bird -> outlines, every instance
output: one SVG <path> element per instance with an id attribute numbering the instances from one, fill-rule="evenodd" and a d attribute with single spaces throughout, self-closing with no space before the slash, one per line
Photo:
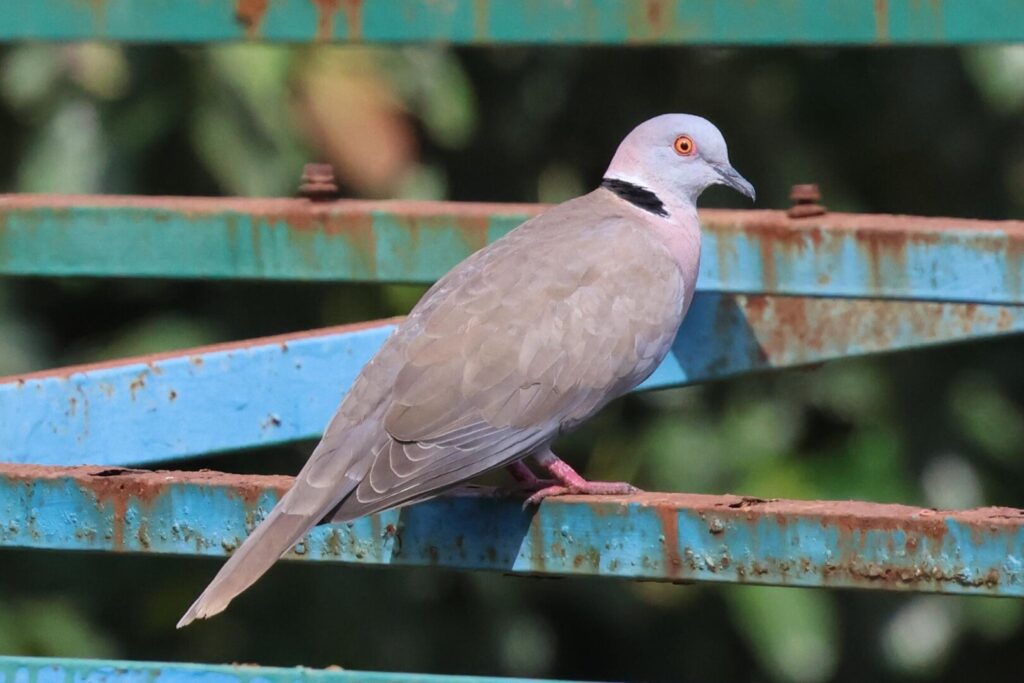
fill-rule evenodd
<path id="1" fill-rule="evenodd" d="M 625 482 L 588 481 L 551 451 L 552 442 L 646 379 L 666 356 L 692 301 L 698 272 L 701 231 L 695 202 L 707 186 L 725 185 L 755 201 L 755 188 L 730 165 L 726 141 L 712 122 L 691 114 L 663 114 L 641 123 L 621 141 L 597 189 L 547 209 L 459 263 L 428 290 L 356 378 L 291 488 L 227 561 L 177 624 L 177 628 L 221 612 L 317 524 L 345 521 L 432 498 L 486 472 L 506 466 L 532 504 L 563 494 L 624 494 L 637 490 Z M 529 458 L 550 476 L 542 479 L 524 461 Z"/>

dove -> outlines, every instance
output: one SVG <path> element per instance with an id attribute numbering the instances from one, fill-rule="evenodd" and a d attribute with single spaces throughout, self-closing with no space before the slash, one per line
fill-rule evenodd
<path id="1" fill-rule="evenodd" d="M 666 356 L 692 300 L 698 273 L 701 233 L 695 202 L 707 186 L 723 184 L 754 200 L 755 188 L 730 165 L 725 138 L 711 122 L 691 114 L 664 114 L 638 125 L 620 143 L 597 190 L 547 209 L 461 262 L 431 287 L 358 375 L 290 489 L 229 559 L 178 623 L 178 628 L 221 612 L 317 524 L 345 521 L 432 498 L 486 472 L 506 466 L 533 503 L 562 494 L 625 494 L 636 490 L 627 483 L 588 481 L 551 451 L 552 442 L 646 379 Z M 524 462 L 528 457 L 549 476 L 541 479 Z"/>

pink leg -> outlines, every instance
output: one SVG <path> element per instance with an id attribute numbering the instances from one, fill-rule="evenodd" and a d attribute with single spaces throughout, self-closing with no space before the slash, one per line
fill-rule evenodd
<path id="1" fill-rule="evenodd" d="M 524 505 L 537 504 L 547 497 L 575 494 L 602 495 L 630 495 L 640 490 L 625 482 L 594 482 L 586 480 L 572 468 L 548 449 L 533 456 L 536 462 L 545 469 L 556 479 L 559 483 L 539 489 L 529 497 Z"/>
<path id="2" fill-rule="evenodd" d="M 538 478 L 526 464 L 521 461 L 517 461 L 505 467 L 508 472 L 519 484 L 526 485 L 531 485 L 538 481 Z"/>
<path id="3" fill-rule="evenodd" d="M 539 478 L 523 461 L 518 461 L 506 466 L 506 470 L 516 481 L 515 490 L 521 492 L 523 491 L 534 492 L 551 486 L 559 482 L 554 480 Z"/>

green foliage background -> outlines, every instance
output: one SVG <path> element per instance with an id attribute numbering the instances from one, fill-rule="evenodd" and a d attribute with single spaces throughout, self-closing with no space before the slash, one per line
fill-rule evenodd
<path id="1" fill-rule="evenodd" d="M 620 138 L 637 122 L 664 111 L 690 111 L 713 119 L 729 139 L 733 163 L 758 186 L 761 207 L 783 207 L 791 183 L 818 182 L 831 209 L 998 218 L 1024 216 L 1024 47 L 954 50 L 398 49 L 238 46 L 192 48 L 26 45 L 0 50 L 0 187 L 3 191 L 215 195 L 291 195 L 305 160 L 326 159 L 336 164 L 347 195 L 555 202 L 594 187 Z M 744 587 L 671 586 L 590 580 L 554 581 L 446 572 L 281 565 L 223 616 L 176 633 L 172 624 L 217 568 L 213 561 L 4 552 L 0 552 L 0 653 L 321 666 L 430 672 L 641 680 L 862 681 L 955 681 L 980 674 L 1007 681 L 1024 667 L 1021 601 Z M 644 488 L 807 498 L 855 498 L 945 507 L 1024 504 L 1024 373 L 1020 341 L 1009 339 L 885 357 L 838 362 L 826 367 L 626 398 L 561 445 L 561 451 L 593 477 L 632 480 Z M 25 279 L 0 280 L 0 374 L 399 314 L 416 302 L 420 288 L 289 284 Z M 297 471 L 309 444 L 238 454 L 194 465 L 255 472 Z M 710 190 L 704 205 L 736 202 L 726 191 Z"/>

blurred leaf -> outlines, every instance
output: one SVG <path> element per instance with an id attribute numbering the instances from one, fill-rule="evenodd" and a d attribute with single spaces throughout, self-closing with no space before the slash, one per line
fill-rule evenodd
<path id="1" fill-rule="evenodd" d="M 890 380 L 875 359 L 845 359 L 829 363 L 811 373 L 790 373 L 783 385 L 782 391 L 796 391 L 806 392 L 811 403 L 821 407 L 847 420 L 859 422 L 870 419 L 883 418 L 891 414 L 889 390 Z M 797 384 L 799 389 L 792 385 Z"/>
<path id="2" fill-rule="evenodd" d="M 971 629 L 980 634 L 985 638 L 992 641 L 1005 641 L 1019 633 L 1024 622 L 1024 601 L 1017 599 L 1012 599 L 977 597 L 962 598 L 963 615 L 966 622 Z"/>
<path id="3" fill-rule="evenodd" d="M 451 148 L 458 148 L 465 145 L 475 130 L 475 100 L 472 87 L 459 61 L 450 49 L 434 46 L 406 47 L 402 52 L 405 61 L 400 65 L 392 65 L 390 70 L 397 85 L 420 117 L 432 139 L 440 145 Z"/>
<path id="4" fill-rule="evenodd" d="M 447 197 L 447 180 L 442 170 L 437 167 L 414 163 L 407 170 L 400 179 L 395 194 L 396 198 L 422 200 L 441 200 Z"/>
<path id="5" fill-rule="evenodd" d="M 53 95 L 54 88 L 61 75 L 61 66 L 58 47 L 46 45 L 31 44 L 16 46 L 0 63 L 0 90 L 5 101 L 14 109 L 21 110 L 37 106 L 46 98 Z"/>
<path id="6" fill-rule="evenodd" d="M 854 433 L 845 441 L 840 451 L 803 461 L 807 478 L 814 482 L 815 497 L 841 499 L 865 499 L 878 502 L 894 502 L 913 504 L 916 498 L 913 483 L 905 466 L 900 442 L 895 434 L 888 429 L 872 428 L 868 427 Z"/>
<path id="7" fill-rule="evenodd" d="M 835 671 L 838 663 L 838 636 L 839 626 L 831 595 L 825 592 L 788 588 L 742 586 L 726 592 L 727 601 L 735 623 L 768 673 L 774 680 L 798 683 L 814 683 L 830 679 Z"/>
<path id="8" fill-rule="evenodd" d="M 992 376 L 971 374 L 959 377 L 950 390 L 951 409 L 961 428 L 990 455 L 1001 461 L 1019 463 L 1024 452 L 1024 411 L 1006 399 Z"/>
<path id="9" fill-rule="evenodd" d="M 46 359 L 45 345 L 38 327 L 23 320 L 13 309 L 9 302 L 11 298 L 4 284 L 0 283 L 0 346 L 0 376 L 23 373 L 41 369 Z"/>
<path id="10" fill-rule="evenodd" d="M 112 338 L 77 354 L 74 362 L 90 362 L 188 348 L 223 341 L 222 337 L 216 332 L 208 322 L 201 322 L 172 315 L 166 315 L 148 319 Z"/>
<path id="11" fill-rule="evenodd" d="M 984 503 L 981 483 L 976 470 L 967 460 L 956 455 L 946 453 L 929 459 L 925 464 L 922 474 L 922 485 L 928 505 L 939 509 L 966 509 L 980 506 Z"/>
<path id="12" fill-rule="evenodd" d="M 952 646 L 959 633 L 957 614 L 958 603 L 945 596 L 915 596 L 904 603 L 891 618 L 881 633 L 883 653 L 890 667 L 897 671 L 922 676 L 932 674 L 940 670 L 944 662 L 952 654 Z"/>
<path id="13" fill-rule="evenodd" d="M 194 146 L 208 168 L 230 194 L 255 196 L 291 196 L 298 185 L 306 153 L 299 142 L 288 108 L 288 78 L 293 52 L 279 46 L 229 45 L 208 49 L 210 69 L 201 100 L 196 109 L 192 134 Z"/>
<path id="14" fill-rule="evenodd" d="M 575 168 L 564 164 L 553 164 L 548 166 L 543 170 L 538 178 L 538 201 L 545 203 L 558 203 L 580 195 L 585 192 L 583 182 Z"/>
<path id="15" fill-rule="evenodd" d="M 33 139 L 19 169 L 18 180 L 19 190 L 24 192 L 95 193 L 100 191 L 107 157 L 107 150 L 97 109 L 92 103 L 81 99 L 66 99 Z"/>
<path id="16" fill-rule="evenodd" d="M 977 47 L 963 52 L 965 63 L 975 82 L 993 109 L 1002 114 L 1012 114 L 1024 107 L 1024 46 L 1019 45 Z"/>
<path id="17" fill-rule="evenodd" d="M 127 90 L 129 83 L 129 67 L 122 48 L 116 45 L 93 43 L 86 43 L 65 47 L 63 54 L 69 66 L 71 79 L 89 93 L 99 98 L 110 100 L 121 97 Z"/>
<path id="18" fill-rule="evenodd" d="M 52 657 L 114 658 L 118 656 L 117 648 L 109 637 L 98 630 L 78 609 L 62 599 L 34 599 L 29 601 L 8 603 L 0 613 L 0 652 L 7 655 L 22 655 Z"/>
<path id="19" fill-rule="evenodd" d="M 541 619 L 527 613 L 523 613 L 505 619 L 502 626 L 500 650 L 503 668 L 512 676 L 525 677 L 533 677 L 542 676 L 548 672 L 555 657 L 557 645 L 556 635 Z"/>
<path id="20" fill-rule="evenodd" d="M 416 140 L 405 105 L 378 63 L 385 51 L 368 48 L 324 48 L 313 50 L 300 69 L 297 85 L 297 105 L 308 134 L 319 153 L 333 164 L 341 181 L 361 194 L 374 195 L 391 194 L 414 165 L 416 154 Z"/>

